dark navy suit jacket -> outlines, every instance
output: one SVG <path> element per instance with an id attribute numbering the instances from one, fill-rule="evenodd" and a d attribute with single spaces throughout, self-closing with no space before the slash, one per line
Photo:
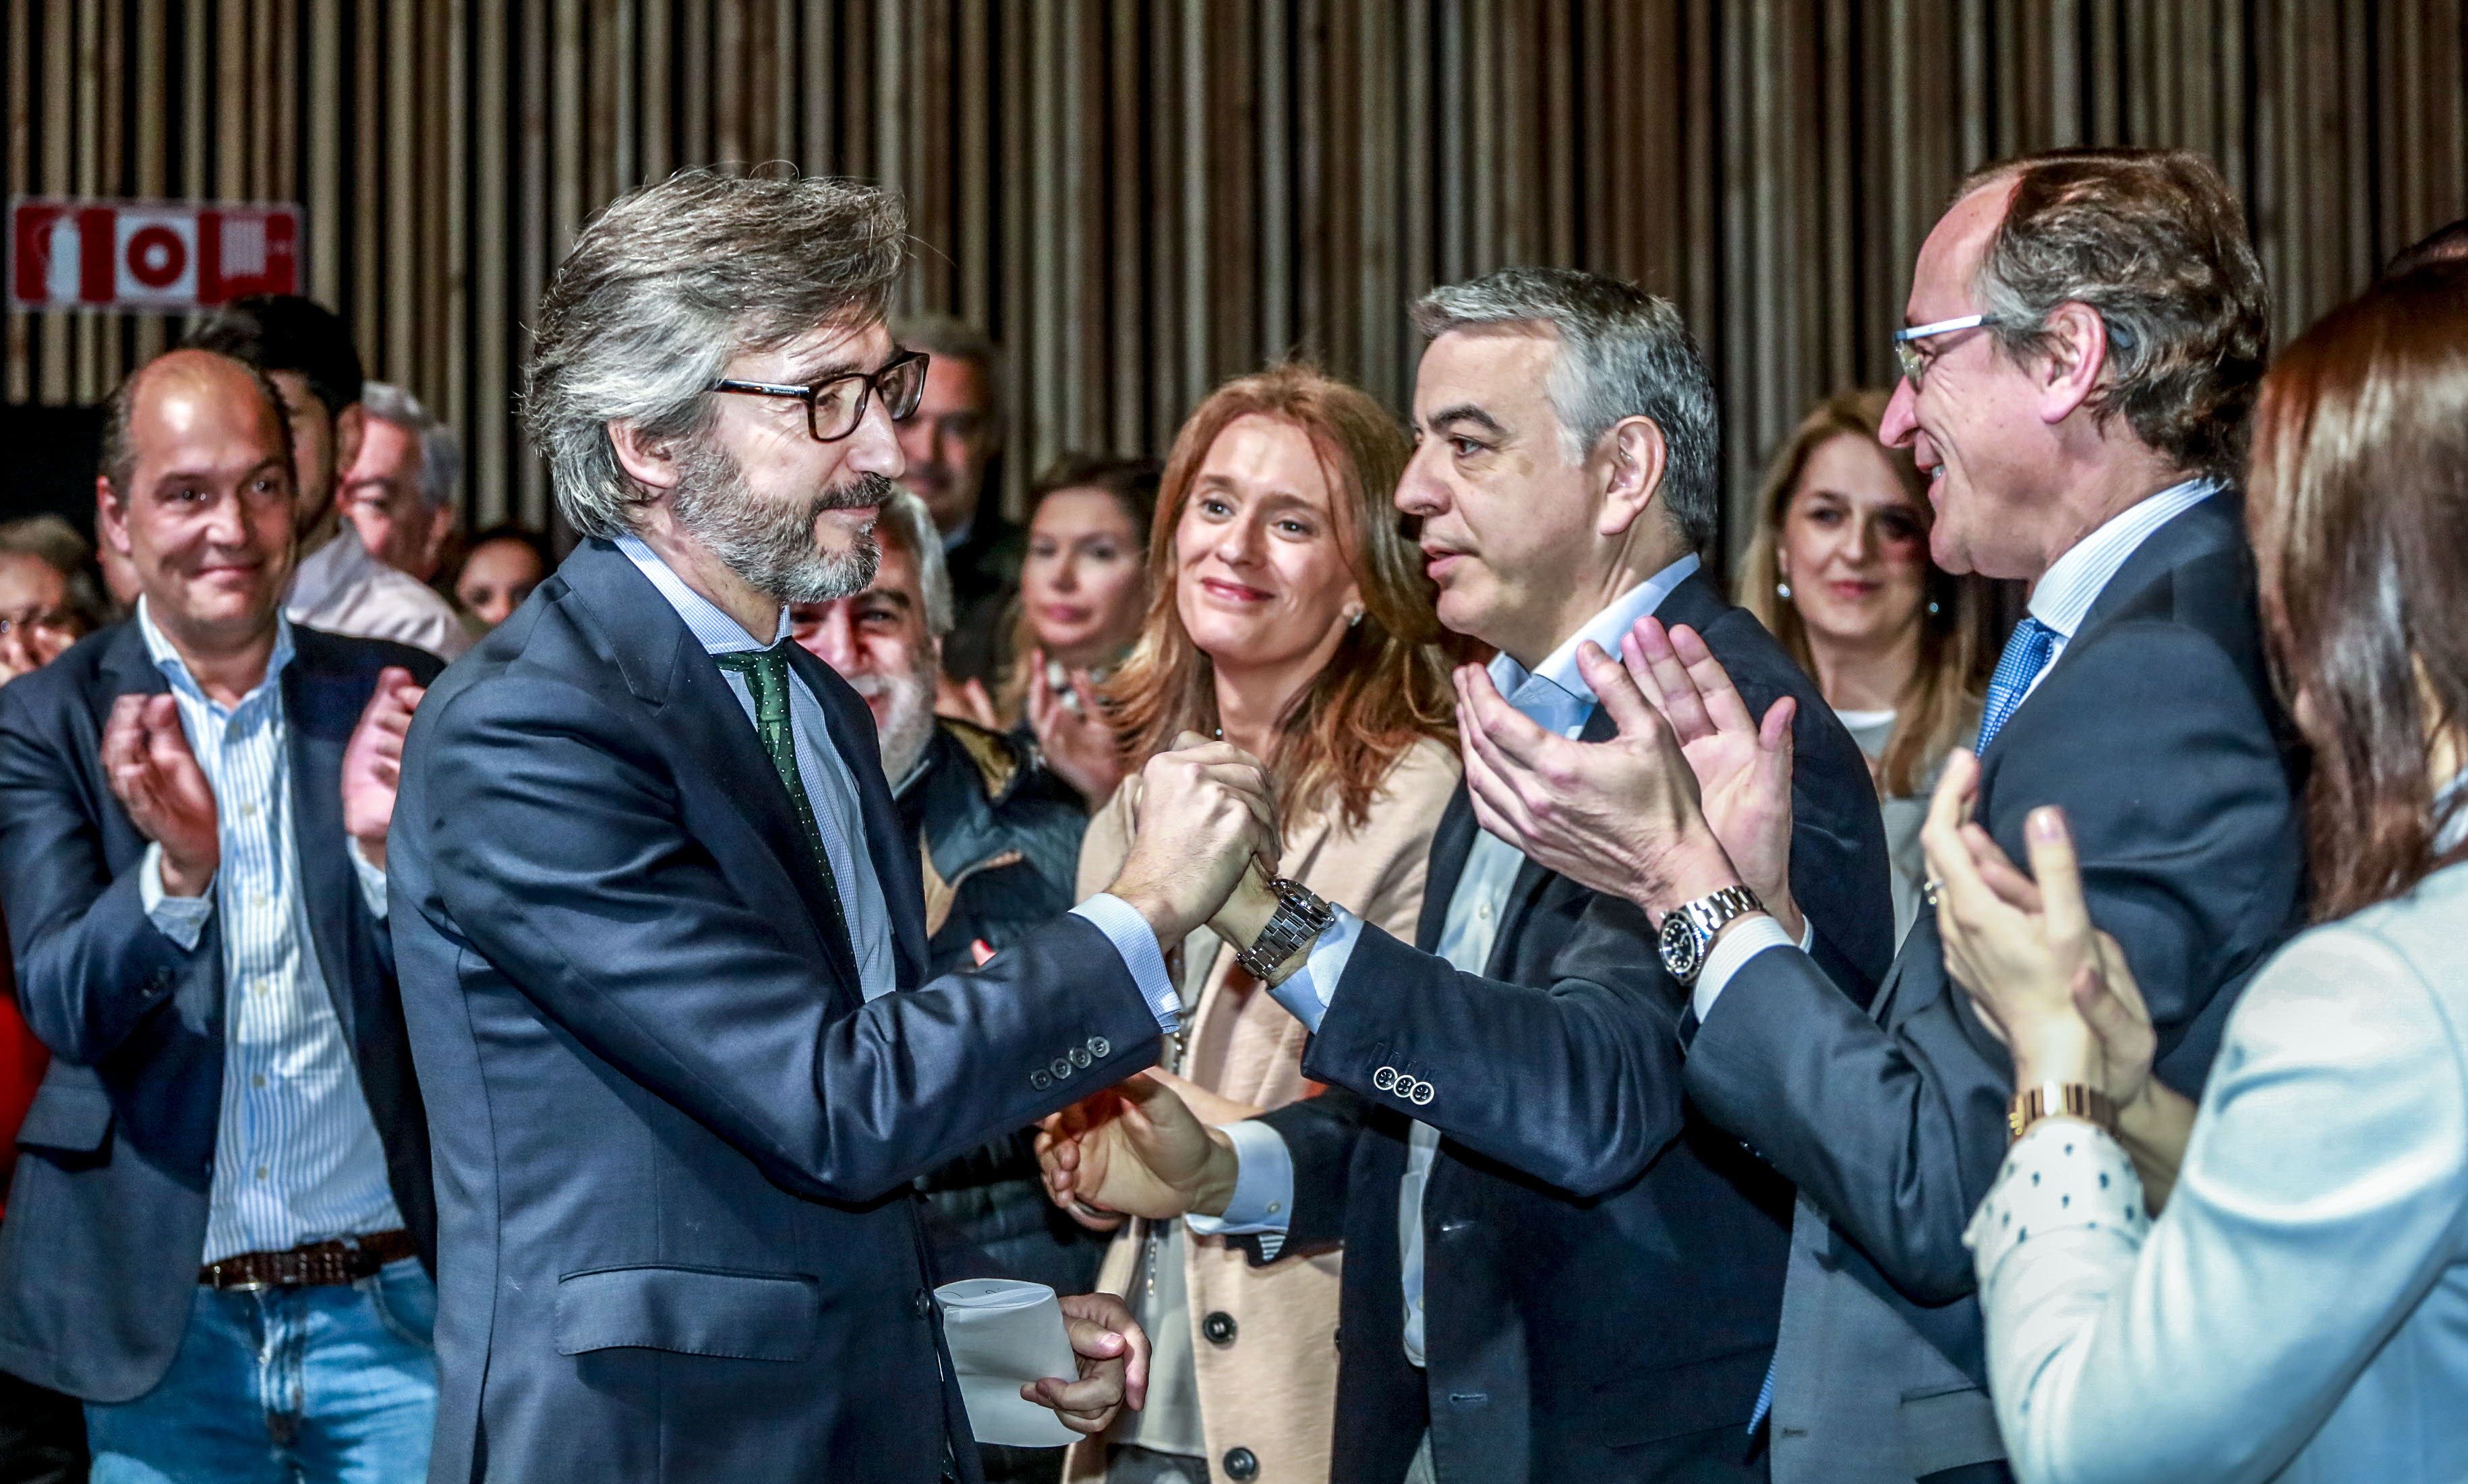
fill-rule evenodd
<path id="1" fill-rule="evenodd" d="M 1688 1044 L 1686 1089 L 1708 1116 L 1760 1149 L 1802 1193 L 1774 1406 L 1776 1480 L 1865 1484 L 1921 1476 L 1993 1477 L 2002 1450 L 1985 1391 L 1980 1321 L 1964 1229 L 2005 1156 L 2012 1061 L 1948 975 L 1933 916 L 1924 913 L 1905 941 L 1869 1016 L 1841 1003 L 1800 954 L 1768 951 L 1744 963 Z M 2197 1096 L 2240 990 L 2256 966 L 2293 929 L 2301 904 L 2300 771 L 2265 662 L 2240 497 L 2223 493 L 2197 504 L 2155 531 L 2107 582 L 2063 652 L 1985 751 L 1976 815 L 2012 859 L 2024 860 L 2023 819 L 2041 804 L 2064 806 L 2081 863 L 2091 919 L 2125 947 L 2160 1035 L 2157 1075 Z"/>
<path id="2" fill-rule="evenodd" d="M 1497 1481 L 1741 1480 L 1762 1473 L 1747 1427 L 1775 1337 L 1792 1199 L 1790 1189 L 1736 1141 L 1706 1125 L 1684 1101 L 1677 1027 L 1685 994 L 1662 969 L 1643 912 L 1527 863 L 1515 882 L 1484 978 L 1458 972 L 1434 953 L 1477 828 L 1461 788 L 1437 832 L 1415 948 L 1365 925 L 1303 1063 L 1307 1076 L 1343 1089 L 1267 1114 L 1293 1153 L 1296 1190 L 1288 1244 L 1305 1251 L 1345 1243 L 1340 1367 L 1333 1472 L 1337 1484 L 1396 1484 L 1428 1426 L 1440 1477 Z M 1891 957 L 1886 848 L 1865 761 L 1814 686 L 1751 616 L 1693 575 L 1663 600 L 1657 617 L 1697 628 L 1758 715 L 1782 694 L 1796 696 L 1793 887 L 1854 1014 Z M 1426 1369 L 1416 1373 L 1404 1357 L 1398 1193 L 1414 1118 L 1444 1132 L 1424 1199 Z M 1435 1089 L 1428 1105 L 1378 1090 L 1383 1066 Z M 1598 708 L 1584 736 L 1602 741 L 1615 728 Z"/>
<path id="3" fill-rule="evenodd" d="M 415 719 L 389 853 L 397 947 L 416 1061 L 430 1111 L 439 1190 L 441 1394 L 432 1480 L 922 1480 L 978 1472 L 940 1331 L 912 1178 L 1155 1060 L 1159 1028 L 1119 956 L 1095 926 L 1068 916 L 1024 936 L 985 968 L 920 986 L 926 955 L 918 850 L 894 811 L 866 706 L 830 669 L 792 648 L 795 671 L 822 700 L 834 744 L 859 784 L 869 856 L 892 913 L 900 992 L 868 1002 L 780 780 L 720 673 L 674 609 L 620 551 L 593 539 L 434 688 Z"/>
<path id="4" fill-rule="evenodd" d="M 148 846 L 109 790 L 99 754 L 100 734 L 117 696 L 167 690 L 133 620 L 86 638 L 47 667 L 0 688 L 0 889 L 15 947 L 19 997 L 26 1020 L 55 1058 L 17 1138 L 22 1153 L 0 1239 L 0 1367 L 92 1402 L 124 1402 L 152 1389 L 171 1362 L 186 1327 L 203 1248 L 222 1089 L 224 973 L 218 914 L 188 950 L 157 930 L 141 906 L 138 868 Z M 440 670 L 436 657 L 401 645 L 337 636 L 294 626 L 294 657 L 283 674 L 298 868 L 314 950 L 385 1153 L 395 1202 L 425 1250 L 433 1233 L 426 1128 L 411 1071 L 386 925 L 369 913 L 347 852 L 340 800 L 341 757 L 383 667 L 401 666 L 424 683 Z"/>

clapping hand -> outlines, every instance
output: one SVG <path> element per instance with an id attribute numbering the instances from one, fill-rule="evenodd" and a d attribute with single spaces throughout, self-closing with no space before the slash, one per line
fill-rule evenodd
<path id="1" fill-rule="evenodd" d="M 345 830 L 372 866 L 384 867 L 385 840 L 399 788 L 401 757 L 410 720 L 424 693 L 405 669 L 389 666 L 380 672 L 375 690 L 346 747 L 341 765 L 341 790 Z"/>
<path id="2" fill-rule="evenodd" d="M 2061 810 L 2051 806 L 2032 810 L 2024 830 L 2032 874 L 2020 872 L 1972 814 L 1980 768 L 1971 752 L 1950 754 L 1921 835 L 1936 895 L 1936 915 L 1949 973 L 1964 990 L 1984 1022 L 2013 1052 L 2018 1085 L 2049 1081 L 2085 1083 L 2102 1089 L 2121 1110 L 2146 1096 L 2156 1044 L 2152 1022 L 2120 946 L 2090 922 L 2079 863 Z"/>
<path id="3" fill-rule="evenodd" d="M 1078 1367 L 1079 1379 L 1045 1378 L 1021 1385 L 1021 1398 L 1054 1410 L 1065 1427 L 1084 1434 L 1100 1434 L 1113 1423 L 1125 1405 L 1136 1411 L 1144 1405 L 1151 1343 L 1122 1299 L 1108 1292 L 1062 1296 L 1060 1303 Z"/>
<path id="4" fill-rule="evenodd" d="M 218 814 L 215 794 L 184 734 L 174 697 L 167 694 L 116 697 L 100 742 L 100 752 L 110 788 L 139 832 L 161 849 L 161 887 L 171 897 L 199 897 L 211 882 L 219 861 Z"/>
<path id="5" fill-rule="evenodd" d="M 1027 690 L 1027 718 L 1052 770 L 1078 790 L 1092 809 L 1112 795 L 1123 775 L 1116 735 L 1090 675 L 1085 671 L 1069 671 L 1070 705 L 1046 681 L 1047 671 L 1044 653 L 1038 650 L 1030 654 L 1031 677 Z"/>
<path id="6" fill-rule="evenodd" d="M 1745 880 L 1790 931 L 1800 925 L 1788 890 L 1792 702 L 1778 701 L 1759 726 L 1693 631 L 1679 629 L 1677 642 L 1650 618 L 1624 641 L 1626 667 L 1590 643 L 1579 647 L 1579 663 L 1588 684 L 1618 728 L 1615 738 L 1593 744 L 1556 736 L 1511 708 L 1480 667 L 1463 667 L 1456 674 L 1463 759 L 1478 822 L 1544 866 L 1588 887 L 1633 900 L 1657 920 L 1680 904 Z"/>

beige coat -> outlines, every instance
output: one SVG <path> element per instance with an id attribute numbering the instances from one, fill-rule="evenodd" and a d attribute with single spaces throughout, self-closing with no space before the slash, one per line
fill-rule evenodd
<path id="1" fill-rule="evenodd" d="M 1230 1484 L 1222 1461 L 1233 1448 L 1247 1449 L 1260 1465 L 1252 1484 L 1323 1484 L 1330 1474 L 1340 1255 L 1290 1256 L 1257 1268 L 1224 1240 L 1186 1233 L 1186 1275 L 1193 1350 L 1209 1466 L 1217 1484 Z M 1432 834 L 1459 779 L 1459 764 L 1450 746 L 1426 739 L 1398 760 L 1358 832 L 1318 814 L 1290 822 L 1279 869 L 1325 898 L 1410 941 L 1419 916 Z M 1316 1091 L 1300 1074 L 1306 1029 L 1243 972 L 1229 952 L 1217 953 L 1188 1026 L 1184 1076 L 1230 1098 L 1269 1108 Z M 1092 818 L 1081 856 L 1079 896 L 1102 891 L 1126 855 L 1139 782 L 1135 776 Z M 1123 1294 L 1134 1274 L 1139 1247 L 1128 1228 L 1109 1249 L 1097 1288 Z M 1103 1446 L 1094 1440 L 1074 1447 L 1065 1478 L 1090 1481 L 1104 1476 Z M 1236 1338 L 1225 1347 L 1211 1343 L 1199 1331 L 1203 1315 L 1221 1312 L 1234 1318 Z"/>

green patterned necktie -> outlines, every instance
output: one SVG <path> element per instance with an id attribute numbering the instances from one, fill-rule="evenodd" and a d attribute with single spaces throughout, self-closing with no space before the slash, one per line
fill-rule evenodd
<path id="1" fill-rule="evenodd" d="M 743 676 L 753 698 L 757 733 L 786 789 L 823 884 L 834 925 L 844 939 L 850 939 L 835 879 L 797 761 L 789 700 L 790 672 L 786 651 L 789 640 L 783 640 L 766 650 L 712 654 L 717 666 Z"/>

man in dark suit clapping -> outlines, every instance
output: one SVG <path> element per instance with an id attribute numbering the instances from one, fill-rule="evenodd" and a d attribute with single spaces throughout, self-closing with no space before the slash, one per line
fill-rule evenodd
<path id="1" fill-rule="evenodd" d="M 2123 944 L 2159 1032 L 2158 1075 L 2183 1093 L 2198 1092 L 2244 979 L 2296 923 L 2303 866 L 2292 761 L 2264 658 L 2235 471 L 2266 343 L 2267 301 L 2239 211 L 2210 162 L 2182 150 L 2084 150 L 2023 158 L 1975 175 L 1922 246 L 1898 347 L 1905 374 L 1883 428 L 1933 480 L 1933 556 L 1945 568 L 2031 582 L 2029 607 L 1992 676 L 1979 741 L 1975 826 L 2018 860 L 2029 810 L 2062 804 L 2076 842 L 2092 916 Z M 1964 1229 L 2005 1156 L 2008 1103 L 2017 1096 L 2009 1056 L 1949 978 L 1933 916 L 1921 917 L 1867 1015 L 1834 995 L 1825 974 L 1771 918 L 1751 914 L 1724 932 L 1691 992 L 1685 1088 L 1697 1107 L 1770 1159 L 1799 1190 L 1780 1347 L 1766 1411 L 1777 1482 L 1982 1484 L 2008 1476 L 1983 1378 L 1980 1321 Z M 1698 767 L 1708 810 L 1671 786 L 1670 753 L 1635 737 L 1600 750 L 1542 744 L 1502 764 L 1493 793 L 1529 851 L 1661 917 L 1682 900 L 1675 880 L 1725 878 L 1778 850 L 1791 811 L 1771 768 Z M 1742 732 L 1736 705 L 1698 708 L 1699 686 L 1671 672 L 1684 733 Z M 1719 701 L 1731 688 L 1716 658 L 1702 691 Z M 1760 766 L 1752 744 L 1728 755 Z"/>
<path id="2" fill-rule="evenodd" d="M 438 661 L 419 650 L 294 627 L 278 610 L 297 552 L 292 454 L 276 388 L 240 361 L 191 349 L 149 362 L 111 399 L 100 507 L 103 540 L 129 559 L 142 589 L 137 613 L 0 691 L 0 869 L 24 1017 L 54 1058 L 16 1139 L 22 1151 L 0 1246 L 0 1367 L 84 1400 L 97 1476 L 415 1480 L 425 1472 L 436 1390 L 428 1331 L 432 1208 L 425 1131 L 396 993 L 383 867 L 402 735 Z"/>
<path id="3" fill-rule="evenodd" d="M 788 607 L 861 592 L 875 574 L 872 524 L 903 466 L 894 422 L 916 408 L 925 359 L 895 345 L 882 314 L 903 268 L 905 227 L 896 197 L 844 181 L 687 172 L 611 205 L 577 241 L 541 305 L 525 412 L 582 546 L 428 696 L 407 747 L 392 879 L 406 1015 L 433 1124 L 440 1202 L 439 1420 L 433 1480 L 974 1480 L 979 1470 L 932 1287 L 912 1178 L 1154 1061 L 1177 1014 L 1162 953 L 1214 912 L 1249 858 L 1275 856 L 1270 793 L 1257 765 L 1223 742 L 1160 757 L 1138 839 L 1114 888 L 1012 944 L 983 968 L 927 981 L 917 836 L 900 823 L 864 700 L 791 639 Z M 1030 1388 L 1077 1427 L 1099 1427 L 1142 1389 L 1143 1341 L 1118 1298 L 1066 1298 L 1083 1374 Z"/>

